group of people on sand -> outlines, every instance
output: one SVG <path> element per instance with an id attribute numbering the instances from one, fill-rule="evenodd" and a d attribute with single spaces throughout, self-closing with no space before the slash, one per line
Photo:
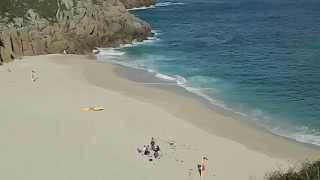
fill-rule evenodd
<path id="1" fill-rule="evenodd" d="M 156 139 L 152 137 L 149 145 L 144 145 L 142 149 L 138 148 L 137 149 L 138 153 L 143 154 L 141 155 L 149 157 L 148 161 L 153 161 L 153 157 L 155 159 L 159 159 L 160 157 L 160 146 L 156 144 L 155 140 Z M 205 172 L 206 172 L 208 158 L 205 156 L 203 156 L 201 160 L 197 165 L 197 169 L 200 177 L 201 177 L 201 179 L 205 176 Z"/>
<path id="2" fill-rule="evenodd" d="M 150 143 L 151 144 L 145 145 L 144 145 L 142 149 L 138 148 L 137 150 L 139 154 L 140 153 L 145 156 L 148 156 L 149 157 L 149 161 L 152 161 L 154 157 L 154 159 L 159 159 L 160 157 L 160 146 L 155 143 L 155 140 L 152 136 Z"/>

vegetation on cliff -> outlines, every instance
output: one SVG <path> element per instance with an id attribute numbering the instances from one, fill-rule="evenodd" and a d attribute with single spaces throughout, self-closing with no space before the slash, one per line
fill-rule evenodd
<path id="1" fill-rule="evenodd" d="M 22 17 L 26 14 L 29 9 L 32 9 L 37 12 L 42 17 L 46 18 L 50 18 L 54 17 L 58 9 L 58 5 L 56 0 L 47 0 L 43 1 L 39 0 L 1 0 L 0 3 L 0 15 L 4 17 L 7 17 L 11 19 L 17 17 Z"/>

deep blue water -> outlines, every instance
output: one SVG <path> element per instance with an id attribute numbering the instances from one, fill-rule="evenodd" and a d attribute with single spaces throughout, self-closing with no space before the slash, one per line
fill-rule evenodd
<path id="1" fill-rule="evenodd" d="M 143 44 L 138 46 L 122 49 L 126 54 L 117 60 L 134 65 L 144 67 L 172 77 L 180 76 L 186 79 L 184 86 L 195 92 L 204 94 L 212 98 L 214 103 L 233 111 L 245 114 L 252 120 L 258 122 L 276 133 L 301 141 L 320 145 L 320 0 L 194 0 L 164 1 L 160 0 L 156 8 L 144 10 L 133 11 L 133 13 L 150 23 L 160 40 Z"/>

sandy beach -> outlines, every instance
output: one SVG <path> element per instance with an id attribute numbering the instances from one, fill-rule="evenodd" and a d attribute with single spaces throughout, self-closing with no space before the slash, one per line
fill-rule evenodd
<path id="1" fill-rule="evenodd" d="M 320 154 L 319 148 L 295 142 L 272 134 L 223 112 L 216 111 L 200 100 L 178 88 L 144 84 L 140 82 L 130 80 L 139 74 L 111 64 L 97 62 L 85 56 L 71 55 L 48 55 L 44 56 L 25 57 L 0 67 L 0 81 L 1 85 L 0 104 L 0 179 L 21 180 L 83 180 L 117 179 L 126 180 L 163 180 L 167 179 L 182 180 L 199 179 L 197 165 L 203 156 L 209 157 L 205 179 L 233 180 L 262 179 L 266 173 L 279 168 L 285 169 L 305 159 L 317 159 Z M 138 153 L 137 149 L 150 142 L 151 136 L 155 138 L 161 149 L 161 158 L 149 162 L 148 158 Z M 83 107 L 99 106 L 104 107 L 103 111 L 91 112 L 83 111 Z M 35 70 L 36 81 L 32 82 L 32 70 Z"/>

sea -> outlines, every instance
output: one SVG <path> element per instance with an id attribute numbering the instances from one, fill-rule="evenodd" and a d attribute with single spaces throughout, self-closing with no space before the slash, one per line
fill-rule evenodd
<path id="1" fill-rule="evenodd" d="M 145 41 L 122 45 L 118 48 L 106 48 L 97 56 L 99 61 L 111 62 L 134 68 L 142 69 L 158 78 L 177 85 L 198 96 L 205 99 L 213 105 L 240 116 L 258 124 L 272 133 L 304 143 L 320 145 L 320 0 L 169 0 L 158 0 L 156 6 L 131 9 L 130 12 L 150 23 L 153 29 L 155 36 Z"/>

